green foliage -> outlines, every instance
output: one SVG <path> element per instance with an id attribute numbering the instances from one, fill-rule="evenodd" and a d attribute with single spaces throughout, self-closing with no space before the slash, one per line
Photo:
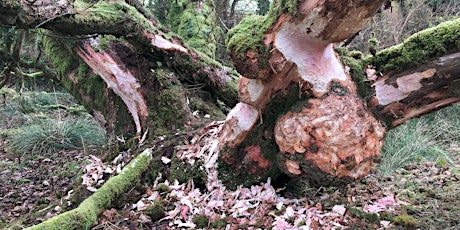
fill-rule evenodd
<path id="1" fill-rule="evenodd" d="M 167 24 L 167 19 L 168 11 L 170 7 L 171 3 L 171 1 L 167 0 L 155 0 L 153 1 L 149 1 L 154 4 L 146 6 L 153 12 L 153 13 L 159 21 L 159 22 L 163 24 Z"/>
<path id="2" fill-rule="evenodd" d="M 0 49 L 6 48 L 6 51 L 10 51 L 12 45 L 17 38 L 17 31 L 15 27 L 10 27 L 12 28 L 0 28 L 0 33 L 2 37 L 1 36 L 0 43 Z"/>
<path id="3" fill-rule="evenodd" d="M 411 216 L 407 215 L 408 214 L 404 214 L 399 216 L 398 216 L 394 218 L 393 222 L 398 225 L 402 225 L 404 227 L 409 229 L 413 229 L 417 228 L 418 224 L 417 220 Z"/>
<path id="4" fill-rule="evenodd" d="M 411 120 L 407 123 L 392 130 L 388 133 L 385 139 L 385 144 L 382 149 L 382 161 L 378 168 L 381 173 L 385 175 L 391 174 L 397 169 L 402 167 L 406 164 L 411 162 L 418 161 L 452 162 L 450 155 L 448 151 L 451 145 L 456 146 L 460 143 L 460 117 L 457 115 L 460 114 L 460 104 L 457 104 L 425 116 Z"/>
<path id="5" fill-rule="evenodd" d="M 207 216 L 203 215 L 197 215 L 193 217 L 192 220 L 193 223 L 197 225 L 195 226 L 198 228 L 204 228 L 208 227 L 209 219 Z"/>
<path id="6" fill-rule="evenodd" d="M 36 152 L 45 153 L 53 153 L 62 150 L 66 150 L 86 148 L 92 148 L 103 145 L 106 142 L 105 131 L 97 125 L 86 119 L 82 118 L 74 120 L 59 121 L 48 119 L 36 124 L 21 127 L 12 137 L 12 138 L 8 145 L 10 150 L 15 153 L 22 154 L 32 154 Z"/>
<path id="7" fill-rule="evenodd" d="M 152 221 L 156 221 L 164 217 L 165 217 L 164 206 L 164 205 L 160 200 L 159 202 L 158 200 L 153 202 L 153 205 L 147 207 L 145 211 L 147 215 L 148 214 L 151 217 Z"/>

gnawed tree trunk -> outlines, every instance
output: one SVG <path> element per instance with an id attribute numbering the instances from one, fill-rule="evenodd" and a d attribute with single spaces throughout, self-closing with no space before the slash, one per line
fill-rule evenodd
<path id="1" fill-rule="evenodd" d="M 377 53 L 371 64 L 381 71 L 382 75 L 376 76 L 373 69 L 366 70 L 374 82 L 375 94 L 369 105 L 391 127 L 399 125 L 410 119 L 433 111 L 460 101 L 460 31 L 460 19 L 443 23 L 436 27 L 415 34 L 399 45 Z"/>
<path id="2" fill-rule="evenodd" d="M 250 177 L 240 175 L 248 173 L 262 177 L 271 175 L 273 164 L 288 175 L 308 177 L 319 183 L 327 183 L 327 175 L 342 178 L 360 178 L 368 174 L 378 158 L 383 142 L 385 131 L 398 125 L 411 118 L 430 112 L 459 101 L 458 88 L 459 81 L 458 54 L 460 47 L 459 20 L 443 24 L 435 28 L 417 34 L 399 46 L 378 53 L 376 57 L 360 60 L 342 56 L 345 66 L 334 52 L 332 43 L 341 41 L 353 35 L 381 8 L 384 1 L 303 1 L 294 7 L 280 0 L 277 4 L 273 4 L 270 13 L 265 17 L 254 16 L 247 18 L 231 31 L 229 43 L 237 69 L 244 77 L 239 80 L 239 91 L 240 103 L 228 114 L 221 138 L 223 161 L 232 168 L 239 167 L 229 178 L 243 178 L 239 183 L 247 182 Z M 367 77 L 363 75 L 366 66 L 371 67 L 376 64 L 378 72 L 383 71 L 383 75 L 370 87 L 372 76 Z M 370 73 L 376 70 L 366 69 Z"/>
<path id="3" fill-rule="evenodd" d="M 274 4 L 266 17 L 256 17 L 248 18 L 233 29 L 229 43 L 238 70 L 244 77 L 239 80 L 240 103 L 229 113 L 221 138 L 222 144 L 230 148 L 240 146 L 237 150 L 228 151 L 229 159 L 243 155 L 253 156 L 257 150 L 259 158 L 248 160 L 248 167 L 253 167 L 253 161 L 261 162 L 264 158 L 268 159 L 289 175 L 316 177 L 317 171 L 340 177 L 360 178 L 368 173 L 383 144 L 385 130 L 380 122 L 365 108 L 363 100 L 358 96 L 355 84 L 333 49 L 333 43 L 341 41 L 355 34 L 381 7 L 383 1 L 306 1 L 296 4 L 281 1 Z M 267 133 L 267 141 L 275 140 L 280 150 L 260 147 L 266 145 L 258 139 L 245 140 L 260 119 L 260 134 Z M 274 96 L 286 101 L 284 105 L 266 108 Z M 273 132 L 272 120 L 265 128 L 265 122 L 270 119 L 277 119 Z M 241 42 L 247 36 L 254 37 L 249 44 Z M 267 168 L 262 168 L 252 171 L 265 172 Z M 286 94 L 297 99 L 286 100 Z M 257 23 L 259 27 L 255 30 L 250 26 Z M 236 160 L 230 160 L 231 165 Z M 272 116 L 263 116 L 268 113 Z"/>
<path id="4" fill-rule="evenodd" d="M 385 131 L 416 115 L 428 112 L 458 101 L 458 65 L 448 64 L 458 62 L 458 20 L 448 27 L 454 30 L 439 39 L 449 44 L 433 45 L 440 52 L 428 53 L 426 59 L 404 72 L 396 70 L 399 61 L 394 68 L 383 68 L 411 48 L 422 53 L 427 47 L 409 47 L 386 56 L 384 50 L 370 60 L 356 60 L 351 57 L 339 57 L 334 51 L 333 43 L 341 41 L 352 36 L 378 12 L 385 1 L 370 0 L 332 1 L 275 1 L 266 16 L 249 16 L 230 31 L 228 45 L 237 69 L 244 76 L 239 79 L 237 92 L 236 78 L 240 75 L 213 60 L 216 37 L 206 36 L 214 33 L 213 1 L 174 1 L 170 7 L 179 17 L 168 16 L 174 33 L 168 31 L 138 11 L 139 5 L 132 6 L 124 1 L 70 1 L 30 3 L 26 1 L 0 1 L 1 25 L 22 28 L 47 28 L 51 32 L 44 42 L 47 54 L 66 88 L 74 95 L 115 135 L 136 135 L 141 141 L 148 128 L 148 140 L 160 134 L 173 133 L 195 117 L 193 111 L 199 110 L 218 118 L 224 114 L 211 102 L 221 101 L 234 108 L 229 112 L 220 137 L 220 178 L 231 186 L 256 183 L 268 177 L 277 177 L 281 171 L 292 176 L 304 176 L 321 180 L 325 177 L 359 178 L 367 174 L 379 155 Z M 374 83 L 376 94 L 363 76 L 367 64 L 373 64 L 378 72 L 383 71 L 383 76 Z M 387 97 L 385 93 L 399 91 L 408 97 Z M 182 167 L 171 167 L 177 171 L 182 172 Z M 368 66 L 368 73 L 372 72 L 372 66 Z M 435 35 L 440 31 L 429 31 Z M 447 93 L 442 90 L 448 86 Z"/>

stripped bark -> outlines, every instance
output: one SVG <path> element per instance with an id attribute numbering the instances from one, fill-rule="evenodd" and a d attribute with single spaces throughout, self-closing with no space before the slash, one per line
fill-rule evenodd
<path id="1" fill-rule="evenodd" d="M 387 124 L 391 128 L 399 125 L 410 119 L 436 110 L 460 101 L 460 42 L 460 19 L 455 19 L 413 35 L 401 44 L 379 52 L 371 63 L 383 73 L 379 74 L 373 69 L 367 68 L 368 78 L 374 81 L 375 95 L 369 105 Z"/>
<path id="2" fill-rule="evenodd" d="M 400 72 L 395 72 L 390 74 L 386 74 L 381 77 L 374 83 L 376 94 L 369 106 L 374 106 L 376 111 L 393 127 L 397 126 L 411 119 L 436 110 L 460 101 L 460 53 L 456 53 L 446 55 L 436 59 L 422 66 Z"/>

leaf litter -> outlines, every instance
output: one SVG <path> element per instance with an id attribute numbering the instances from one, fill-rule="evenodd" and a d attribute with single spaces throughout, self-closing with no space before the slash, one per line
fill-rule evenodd
<path id="1" fill-rule="evenodd" d="M 94 229 L 180 229 L 187 228 L 242 229 L 344 229 L 349 228 L 395 229 L 396 216 L 410 214 L 418 219 L 418 226 L 424 228 L 435 226 L 446 228 L 459 225 L 457 218 L 451 213 L 459 204 L 458 165 L 452 166 L 453 174 L 448 166 L 439 167 L 432 163 L 422 163 L 409 165 L 398 171 L 392 177 L 383 177 L 374 174 L 349 184 L 346 189 L 334 188 L 321 188 L 315 193 L 296 198 L 288 195 L 281 189 L 274 189 L 270 178 L 265 182 L 249 187 L 240 186 L 234 191 L 226 188 L 218 178 L 218 148 L 217 137 L 223 122 L 213 122 L 199 134 L 181 146 L 176 146 L 177 156 L 183 161 L 193 165 L 200 161 L 207 176 L 206 189 L 197 188 L 192 179 L 186 183 L 169 181 L 160 173 L 152 185 L 146 185 L 145 193 L 124 204 L 123 208 L 105 210 L 101 215 Z M 61 152 L 64 157 L 39 157 L 24 167 L 18 169 L 14 167 L 18 162 L 1 154 L 2 167 L 0 177 L 2 183 L 0 201 L 1 222 L 11 223 L 25 217 L 27 225 L 37 223 L 60 213 L 67 207 L 71 207 L 70 199 L 73 195 L 73 190 L 68 189 L 72 177 L 46 178 L 42 175 L 57 175 L 59 165 L 64 165 L 76 158 L 83 159 L 90 163 L 83 167 L 82 184 L 87 190 L 94 191 L 111 176 L 117 174 L 133 155 L 125 151 L 112 162 L 105 164 L 95 156 L 86 157 L 76 151 Z M 164 165 L 170 165 L 170 157 L 165 156 L 161 159 Z M 152 214 L 153 207 L 157 207 L 159 203 L 161 207 L 159 214 Z M 47 213 L 42 216 L 34 219 L 32 212 Z M 51 202 L 57 200 L 56 192 L 61 198 L 61 205 Z M 52 165 L 50 169 L 42 169 L 36 172 L 46 164 Z M 197 221 L 197 217 L 204 217 L 205 223 Z M 441 204 L 448 201 L 452 206 Z M 426 190 L 420 195 L 417 190 Z M 428 198 L 426 202 L 419 201 Z"/>
<path id="2" fill-rule="evenodd" d="M 107 210 L 99 221 L 99 227 L 108 223 L 107 216 L 114 218 L 118 216 L 117 226 L 121 229 L 130 229 L 134 222 L 153 229 L 181 229 L 185 228 L 212 229 L 334 229 L 352 228 L 358 226 L 370 226 L 376 229 L 395 228 L 391 222 L 384 219 L 371 223 L 367 220 L 356 214 L 356 210 L 363 214 L 379 216 L 385 214 L 398 215 L 401 205 L 406 204 L 397 198 L 395 192 L 390 188 L 375 182 L 375 176 L 369 176 L 366 182 L 354 182 L 344 191 L 338 189 L 330 194 L 326 193 L 319 193 L 312 197 L 295 198 L 281 195 L 282 189 L 275 189 L 272 185 L 270 178 L 265 182 L 249 187 L 240 186 L 235 190 L 228 190 L 218 178 L 218 140 L 217 136 L 222 126 L 222 122 L 214 122 L 209 125 L 199 134 L 183 145 L 176 147 L 178 158 L 192 165 L 203 159 L 203 169 L 207 174 L 206 189 L 201 189 L 196 187 L 193 180 L 183 183 L 177 181 L 169 181 L 160 173 L 154 182 L 138 200 L 129 206 L 123 214 L 115 213 L 111 210 Z M 149 214 L 149 208 L 154 207 L 158 202 L 163 204 L 161 219 Z M 340 196 L 348 198 L 343 202 L 339 201 L 334 204 L 329 204 L 331 200 L 338 200 Z M 197 221 L 197 217 L 204 217 L 205 223 Z M 162 159 L 164 164 L 169 164 L 169 160 Z M 129 225 L 127 219 L 132 221 Z"/>

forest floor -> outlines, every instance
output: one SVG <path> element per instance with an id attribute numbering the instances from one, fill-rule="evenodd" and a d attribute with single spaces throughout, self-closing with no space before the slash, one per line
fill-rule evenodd
<path id="1" fill-rule="evenodd" d="M 402 167 L 382 168 L 361 180 L 335 187 L 311 187 L 304 181 L 288 182 L 286 186 L 274 188 L 269 181 L 247 188 L 240 187 L 233 192 L 215 182 L 214 175 L 209 175 L 208 187 L 214 186 L 211 192 L 205 186 L 199 187 L 191 181 L 181 184 L 168 180 L 167 175 L 160 176 L 151 183 L 144 181 L 113 205 L 111 209 L 104 211 L 92 229 L 180 229 L 187 228 L 210 229 L 310 229 L 343 229 L 460 229 L 460 150 L 457 137 L 456 142 L 443 149 L 431 147 L 430 151 L 439 151 L 443 157 L 415 159 L 404 163 Z M 68 94 L 62 93 L 28 92 L 20 95 L 12 89 L 4 90 L 0 102 L 0 229 L 19 229 L 32 225 L 76 207 L 82 200 L 92 194 L 93 187 L 81 184 L 93 178 L 97 186 L 116 173 L 119 164 L 115 162 L 102 162 L 104 150 L 92 150 L 84 146 L 80 149 L 40 152 L 35 150 L 24 154 L 12 153 L 10 143 L 17 133 L 37 121 L 50 118 L 58 120 L 73 119 L 87 116 Z M 120 155 L 126 161 L 132 158 L 131 152 L 127 150 Z M 49 97 L 54 100 L 26 101 Z M 168 158 L 172 157 L 170 153 L 163 160 L 168 168 Z M 52 104 L 65 105 L 56 107 Z"/>

